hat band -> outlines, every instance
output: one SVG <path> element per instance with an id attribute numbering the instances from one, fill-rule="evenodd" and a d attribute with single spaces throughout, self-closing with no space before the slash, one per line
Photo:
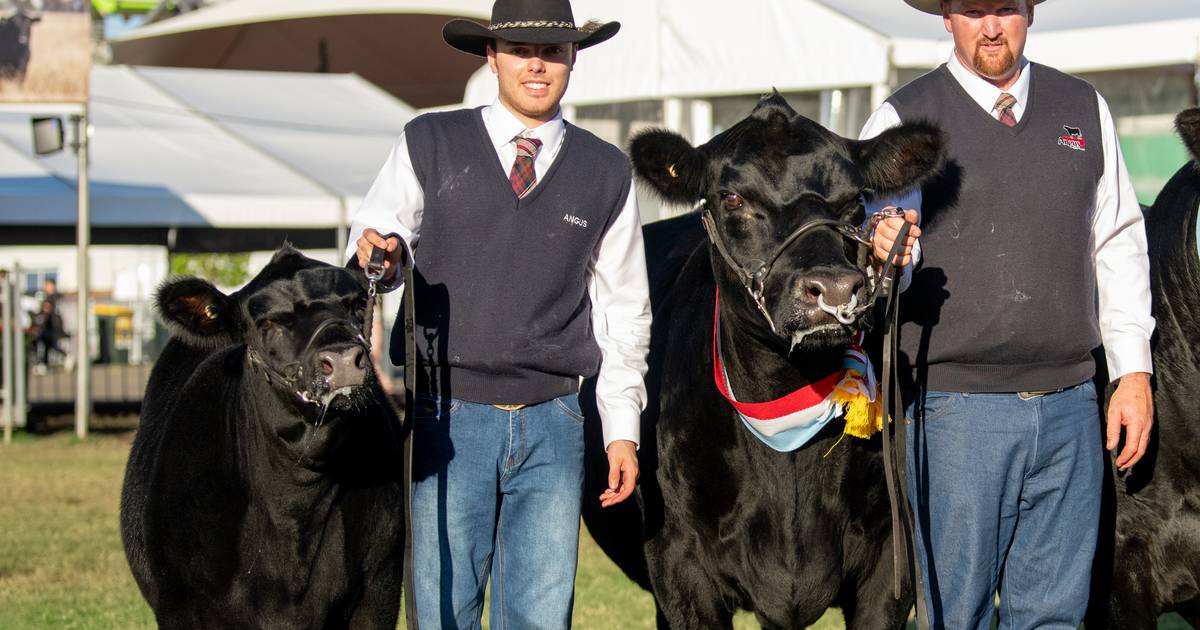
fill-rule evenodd
<path id="1" fill-rule="evenodd" d="M 492 31 L 520 28 L 551 28 L 574 29 L 575 25 L 573 23 L 564 21 L 551 21 L 540 20 L 536 21 L 515 21 L 491 24 L 488 29 Z"/>

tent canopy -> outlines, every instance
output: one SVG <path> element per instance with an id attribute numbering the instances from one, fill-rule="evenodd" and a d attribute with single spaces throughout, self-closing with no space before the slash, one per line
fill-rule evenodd
<path id="1" fill-rule="evenodd" d="M 247 243 L 263 243 L 272 250 L 286 235 L 307 246 L 334 246 L 336 228 L 357 205 L 413 110 L 355 76 L 105 66 L 92 69 L 90 180 L 91 219 L 97 243 L 161 243 L 180 249 L 244 249 Z M 0 222 L 3 244 L 72 242 L 76 215 L 76 157 L 68 151 L 42 158 L 33 155 L 28 113 L 0 112 Z"/>
<path id="2" fill-rule="evenodd" d="M 427 107 L 460 102 L 466 80 L 481 63 L 478 58 L 453 50 L 442 42 L 441 27 L 448 20 L 463 16 L 487 21 L 491 3 L 484 0 L 241 0 L 209 7 L 136 29 L 110 41 L 115 63 L 180 67 L 312 72 L 354 72 L 415 107 Z"/>
<path id="3" fill-rule="evenodd" d="M 589 19 L 621 21 L 621 32 L 611 41 L 580 52 L 564 103 L 574 105 L 655 99 L 676 96 L 758 93 L 775 88 L 785 92 L 837 87 L 848 84 L 870 85 L 886 81 L 888 38 L 813 0 L 743 0 L 734 11 L 726 4 L 696 2 L 692 0 L 574 0 L 572 4 L 577 24 Z M 495 78 L 482 69 L 470 81 L 464 103 L 488 101 L 496 91 Z"/>
<path id="4" fill-rule="evenodd" d="M 892 68 L 930 68 L 947 60 L 952 44 L 939 18 L 916 11 L 900 0 L 742 0 L 734 12 L 726 5 L 685 0 L 574 0 L 576 18 L 619 19 L 623 29 L 611 42 L 581 52 L 564 103 L 572 106 L 681 97 L 766 93 L 774 88 L 784 92 L 890 85 Z M 1195 0 L 1052 0 L 1038 6 L 1026 51 L 1031 59 L 1072 72 L 1195 64 L 1200 53 L 1200 3 Z M 495 78 L 483 67 L 469 81 L 464 102 L 472 105 L 490 101 L 496 93 Z"/>

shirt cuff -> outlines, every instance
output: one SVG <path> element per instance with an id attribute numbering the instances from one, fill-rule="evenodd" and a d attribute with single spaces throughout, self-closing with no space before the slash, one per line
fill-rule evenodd
<path id="1" fill-rule="evenodd" d="M 1114 381 L 1124 375 L 1138 372 L 1153 373 L 1153 367 L 1149 340 L 1135 336 L 1129 336 L 1106 344 L 1105 351 L 1108 367 L 1110 381 Z"/>
<path id="2" fill-rule="evenodd" d="M 606 409 L 606 413 L 602 413 L 602 428 L 605 450 L 616 440 L 627 440 L 632 442 L 640 448 L 640 415 L 637 411 L 622 407 Z"/>

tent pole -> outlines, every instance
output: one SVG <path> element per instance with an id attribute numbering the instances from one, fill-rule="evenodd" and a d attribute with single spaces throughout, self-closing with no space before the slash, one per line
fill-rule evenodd
<path id="1" fill-rule="evenodd" d="M 91 407 L 91 368 L 89 334 L 89 309 L 88 300 L 90 292 L 89 265 L 90 226 L 88 176 L 88 110 L 85 104 L 82 113 L 72 117 L 75 127 L 75 145 L 78 161 L 77 183 L 78 197 L 77 242 L 77 307 L 75 339 L 76 371 L 75 427 L 77 436 L 81 441 L 87 438 Z"/>
<path id="2" fill-rule="evenodd" d="M 345 258 L 348 245 L 349 217 L 349 210 L 345 197 L 339 194 L 337 196 L 339 207 L 339 216 L 335 242 L 337 249 L 337 253 L 334 257 L 334 261 L 339 263 Z"/>
<path id="3" fill-rule="evenodd" d="M 13 362 L 14 358 L 13 343 L 15 329 L 12 304 L 14 295 L 13 286 L 13 278 L 7 273 L 0 279 L 3 301 L 0 305 L 0 323 L 3 327 L 3 333 L 0 339 L 2 346 L 3 410 L 3 439 L 5 444 L 11 443 L 13 422 L 13 390 Z"/>
<path id="4" fill-rule="evenodd" d="M 27 349 L 23 326 L 23 318 L 20 305 L 21 297 L 20 283 L 24 276 L 21 266 L 18 262 L 14 267 L 12 272 L 14 285 L 13 300 L 14 348 L 14 373 L 13 382 L 15 390 L 13 397 L 15 407 L 14 414 L 14 420 L 16 428 L 28 429 L 28 385 L 27 376 L 28 370 Z"/>

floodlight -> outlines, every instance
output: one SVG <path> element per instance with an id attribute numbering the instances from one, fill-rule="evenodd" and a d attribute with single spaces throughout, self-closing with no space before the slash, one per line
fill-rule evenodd
<path id="1" fill-rule="evenodd" d="M 33 143 L 35 153 L 39 155 L 53 154 L 64 149 L 64 132 L 61 117 L 36 117 L 32 119 Z"/>

